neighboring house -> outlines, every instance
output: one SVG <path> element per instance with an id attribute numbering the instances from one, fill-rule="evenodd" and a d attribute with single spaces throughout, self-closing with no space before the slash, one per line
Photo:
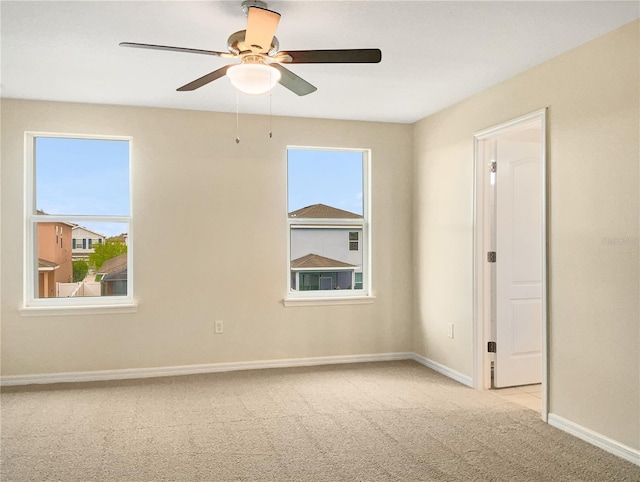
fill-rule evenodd
<path id="1" fill-rule="evenodd" d="M 113 258 L 106 260 L 98 270 L 96 278 L 101 284 L 101 296 L 108 296 L 121 295 L 123 296 L 127 294 L 127 268 L 128 262 L 127 253 L 123 253 Z"/>
<path id="2" fill-rule="evenodd" d="M 72 224 L 61 222 L 41 222 L 37 224 L 38 256 L 38 298 L 57 297 L 56 283 L 67 283 L 72 281 L 73 274 L 72 263 Z"/>
<path id="3" fill-rule="evenodd" d="M 94 251 L 94 246 L 97 244 L 102 244 L 105 240 L 105 236 L 82 226 L 74 226 L 72 232 L 72 256 L 74 260 L 79 259 L 87 260 Z"/>
<path id="4" fill-rule="evenodd" d="M 38 258 L 38 298 L 54 297 L 56 293 L 55 286 L 55 275 L 54 271 L 61 267 L 56 263 Z"/>
<path id="5" fill-rule="evenodd" d="M 300 291 L 318 290 L 351 289 L 356 286 L 356 270 L 360 267 L 332 259 L 314 254 L 310 254 L 291 261 L 291 285 L 292 289 Z"/>
<path id="6" fill-rule="evenodd" d="M 297 218 L 301 220 L 300 225 L 291 224 L 291 289 L 300 291 L 338 289 L 362 289 L 363 244 L 363 228 L 330 223 L 332 219 L 364 219 L 361 215 L 322 204 L 314 204 L 289 213 L 289 218 Z M 304 223 L 304 219 L 326 219 L 328 223 L 320 225 Z"/>

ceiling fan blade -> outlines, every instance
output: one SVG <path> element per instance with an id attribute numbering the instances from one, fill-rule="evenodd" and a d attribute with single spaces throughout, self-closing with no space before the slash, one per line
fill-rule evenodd
<path id="1" fill-rule="evenodd" d="M 313 50 L 287 51 L 279 52 L 277 56 L 282 56 L 285 63 L 380 63 L 382 54 L 380 49 L 344 49 L 340 50 Z M 290 60 L 285 56 L 290 56 Z"/>
<path id="2" fill-rule="evenodd" d="M 189 53 L 202 54 L 214 56 L 225 57 L 234 57 L 234 55 L 229 53 L 198 49 L 169 46 L 149 44 L 136 43 L 128 42 L 121 42 L 118 46 L 137 48 L 157 50 L 161 50 L 177 52 Z"/>
<path id="3" fill-rule="evenodd" d="M 270 66 L 281 72 L 281 76 L 279 83 L 299 96 L 303 96 L 315 92 L 317 88 L 281 65 L 275 63 Z"/>
<path id="4" fill-rule="evenodd" d="M 281 17 L 279 13 L 255 6 L 248 7 L 248 17 L 245 38 L 245 44 L 249 46 L 253 51 L 260 53 L 267 53 L 271 48 L 274 35 Z"/>
<path id="5" fill-rule="evenodd" d="M 225 76 L 227 71 L 232 65 L 228 65 L 207 74 L 177 89 L 177 91 L 192 91 L 197 89 L 219 78 Z"/>

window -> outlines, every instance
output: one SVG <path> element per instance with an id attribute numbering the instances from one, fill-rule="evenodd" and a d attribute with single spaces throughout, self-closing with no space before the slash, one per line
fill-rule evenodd
<path id="1" fill-rule="evenodd" d="M 363 285 L 363 282 L 362 273 L 356 273 L 355 276 L 355 285 L 356 289 L 362 289 Z"/>
<path id="2" fill-rule="evenodd" d="M 124 244 L 120 239 L 131 235 L 130 180 L 130 138 L 124 138 L 54 135 L 29 133 L 26 137 L 26 200 L 25 209 L 27 225 L 25 244 L 25 308 L 51 308 L 132 305 L 131 243 Z M 116 240 L 111 243 L 103 243 L 97 239 L 72 239 L 73 230 L 83 228 Z M 94 248 L 80 259 L 72 258 L 72 248 Z M 89 273 L 85 276 L 84 271 L 75 269 L 74 263 L 89 263 Z M 100 244 L 104 249 L 96 250 Z"/>
<path id="3" fill-rule="evenodd" d="M 359 233 L 357 232 L 349 232 L 349 250 L 352 251 L 358 251 L 359 247 L 358 238 L 359 240 Z"/>
<path id="4" fill-rule="evenodd" d="M 361 297 L 370 295 L 369 277 L 369 195 L 368 190 L 369 150 L 332 150 L 308 148 L 289 148 L 287 153 L 288 171 L 288 218 L 289 240 L 288 252 L 289 274 L 288 299 L 331 298 Z"/>

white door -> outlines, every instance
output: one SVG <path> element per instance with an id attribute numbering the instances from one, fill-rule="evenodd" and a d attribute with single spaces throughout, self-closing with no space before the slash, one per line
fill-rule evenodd
<path id="1" fill-rule="evenodd" d="M 542 172 L 542 143 L 538 141 L 515 140 L 506 136 L 497 138 L 496 151 L 497 170 L 496 177 L 496 289 L 495 297 L 496 335 L 496 354 L 494 372 L 494 386 L 504 387 L 540 383 L 542 378 L 542 327 L 543 313 L 542 292 L 543 254 Z"/>

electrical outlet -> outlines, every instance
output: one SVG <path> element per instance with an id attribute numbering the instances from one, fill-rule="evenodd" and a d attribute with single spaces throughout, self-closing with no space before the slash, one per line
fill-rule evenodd
<path id="1" fill-rule="evenodd" d="M 454 324 L 450 323 L 449 325 L 448 323 L 448 337 L 450 338 L 454 338 Z"/>
<path id="2" fill-rule="evenodd" d="M 221 320 L 216 320 L 215 322 L 215 326 L 214 331 L 215 329 L 215 334 L 222 334 L 223 332 L 223 321 Z"/>

